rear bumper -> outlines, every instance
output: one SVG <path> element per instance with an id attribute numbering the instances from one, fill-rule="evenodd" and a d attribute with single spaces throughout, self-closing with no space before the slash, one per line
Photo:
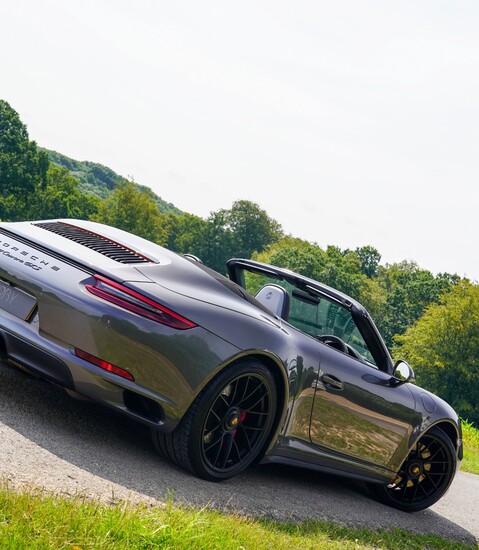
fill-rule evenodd
<path id="1" fill-rule="evenodd" d="M 97 367 L 75 356 L 72 351 L 58 348 L 48 351 L 0 327 L 0 339 L 3 345 L 3 359 L 19 367 L 24 367 L 39 376 L 68 390 L 72 390 L 85 397 L 114 409 L 123 414 L 152 428 L 165 431 L 171 431 L 176 427 L 178 420 L 178 414 L 169 399 L 154 393 L 132 382 L 124 380 Z"/>

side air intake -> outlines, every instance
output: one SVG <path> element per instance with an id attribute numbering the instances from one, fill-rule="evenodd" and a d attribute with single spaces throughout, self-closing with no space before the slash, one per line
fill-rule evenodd
<path id="1" fill-rule="evenodd" d="M 153 261 L 138 253 L 118 243 L 107 238 L 82 228 L 63 222 L 45 222 L 32 224 L 36 226 L 54 233 L 77 243 L 93 250 L 115 261 L 125 264 L 153 263 Z"/>

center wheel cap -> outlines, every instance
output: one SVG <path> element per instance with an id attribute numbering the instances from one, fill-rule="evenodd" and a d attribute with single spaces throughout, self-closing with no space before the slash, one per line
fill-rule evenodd
<path id="1" fill-rule="evenodd" d="M 225 425 L 227 430 L 232 430 L 237 428 L 240 423 L 240 417 L 238 409 L 234 409 L 230 411 L 226 414 L 225 421 Z"/>
<path id="2" fill-rule="evenodd" d="M 422 471 L 422 465 L 417 462 L 412 464 L 409 467 L 409 471 L 412 476 L 418 476 L 420 475 Z"/>

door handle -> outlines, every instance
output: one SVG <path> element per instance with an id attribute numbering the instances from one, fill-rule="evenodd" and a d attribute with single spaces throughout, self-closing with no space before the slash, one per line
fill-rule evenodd
<path id="1" fill-rule="evenodd" d="M 343 383 L 338 379 L 331 375 L 325 374 L 321 376 L 321 378 L 324 384 L 329 387 L 334 389 L 341 390 L 343 389 Z"/>

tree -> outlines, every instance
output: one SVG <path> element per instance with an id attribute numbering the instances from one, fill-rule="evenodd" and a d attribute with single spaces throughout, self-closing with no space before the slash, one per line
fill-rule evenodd
<path id="1" fill-rule="evenodd" d="M 180 215 L 172 213 L 169 213 L 161 216 L 161 223 L 167 237 L 165 244 L 166 247 L 181 254 L 189 253 L 197 256 L 205 263 L 208 261 L 207 256 L 208 250 L 207 237 L 209 229 L 209 225 L 207 221 L 195 215 L 186 213 Z"/>
<path id="2" fill-rule="evenodd" d="M 430 305 L 421 318 L 402 335 L 396 338 L 397 344 L 394 349 L 394 355 L 404 357 L 416 371 L 418 383 L 441 396 L 453 406 L 464 419 L 478 423 L 479 419 L 479 286 L 464 280 L 454 286 L 451 291 L 441 296 L 439 303 Z"/>
<path id="3" fill-rule="evenodd" d="M 45 152 L 38 151 L 35 141 L 30 141 L 26 127 L 21 121 L 17 112 L 13 110 L 6 101 L 0 99 L 0 219 L 13 221 L 23 219 L 30 206 L 30 200 L 38 186 L 42 189 L 46 184 L 49 161 Z"/>
<path id="4" fill-rule="evenodd" d="M 133 182 L 125 181 L 120 183 L 108 199 L 101 203 L 98 213 L 91 218 L 95 221 L 107 224 L 125 230 L 154 242 L 165 242 L 166 238 L 164 233 L 164 229 L 160 223 L 159 212 L 154 199 L 153 193 L 145 189 L 139 189 Z"/>
<path id="5" fill-rule="evenodd" d="M 384 337 L 388 347 L 393 345 L 395 335 L 401 334 L 419 319 L 429 304 L 438 302 L 440 296 L 458 282 L 460 278 L 456 275 L 442 274 L 435 277 L 430 271 L 422 269 L 414 262 L 403 261 L 380 268 L 377 279 L 379 283 L 386 290 L 386 299 L 384 303 L 384 308 L 379 314 L 377 321 L 378 326 Z"/>
<path id="6" fill-rule="evenodd" d="M 221 273 L 226 274 L 226 262 L 231 258 L 241 256 L 241 253 L 238 253 L 238 245 L 232 230 L 224 221 L 223 211 L 211 213 L 207 220 L 207 225 L 204 237 L 205 252 L 203 254 L 203 260 L 205 264 Z"/>
<path id="7" fill-rule="evenodd" d="M 361 263 L 356 253 L 349 250 L 342 251 L 339 247 L 329 245 L 326 250 L 326 262 L 320 280 L 326 284 L 343 292 L 358 300 L 360 299 L 361 293 L 366 279 L 361 270 Z"/>
<path id="8" fill-rule="evenodd" d="M 221 210 L 214 214 L 212 220 L 217 226 L 222 225 L 223 229 L 226 233 L 230 232 L 233 236 L 233 246 L 232 255 L 246 258 L 250 258 L 254 252 L 259 252 L 281 238 L 283 234 L 280 224 L 268 216 L 266 211 L 262 210 L 258 205 L 252 202 L 244 200 L 235 201 L 230 210 Z"/>
<path id="9" fill-rule="evenodd" d="M 286 236 L 269 247 L 262 252 L 253 255 L 253 259 L 285 268 L 311 278 L 319 280 L 320 274 L 324 268 L 325 262 L 325 252 L 318 246 L 302 239 Z"/>
<path id="10" fill-rule="evenodd" d="M 367 245 L 360 247 L 356 248 L 355 252 L 360 261 L 362 273 L 366 275 L 368 278 L 372 278 L 378 275 L 379 265 L 381 258 L 381 254 L 372 246 Z"/>
<path id="11" fill-rule="evenodd" d="M 165 246 L 170 249 L 181 254 L 189 253 L 199 257 L 205 265 L 221 273 L 226 273 L 226 261 L 232 257 L 232 236 L 230 230 L 224 228 L 222 217 L 214 213 L 206 220 L 195 215 L 184 213 L 180 215 L 171 213 L 161 216 L 161 223 L 166 234 Z"/>

